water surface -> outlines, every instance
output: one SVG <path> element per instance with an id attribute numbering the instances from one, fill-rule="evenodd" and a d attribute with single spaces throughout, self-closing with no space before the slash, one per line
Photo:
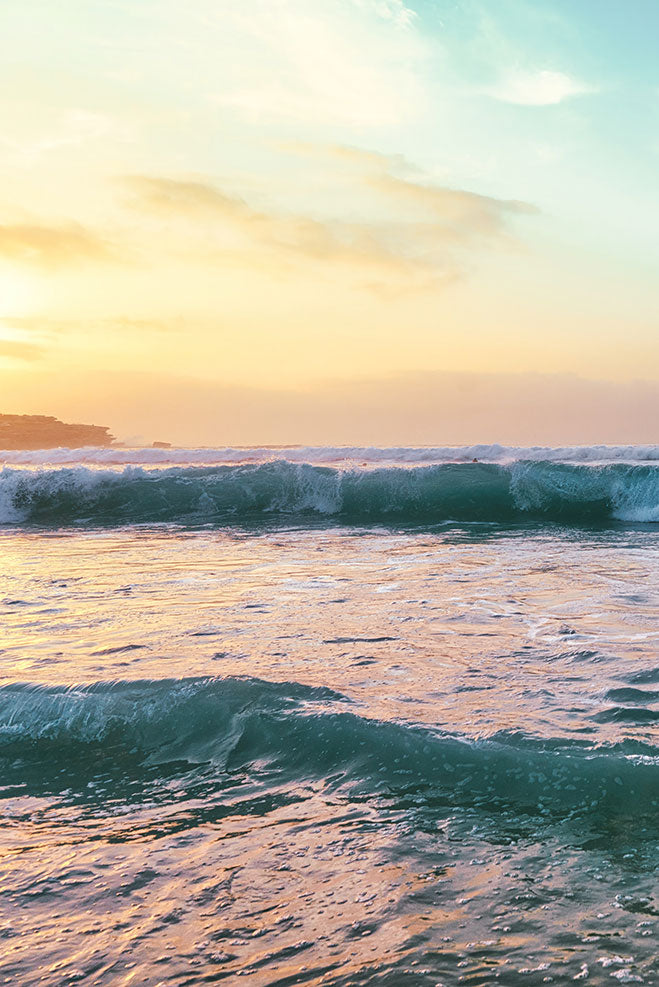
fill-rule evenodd
<path id="1" fill-rule="evenodd" d="M 205 984 L 246 977 L 254 985 L 420 985 L 657 982 L 659 751 L 659 587 L 658 470 L 647 452 L 598 462 L 537 460 L 410 464 L 411 455 L 362 463 L 270 462 L 262 450 L 251 463 L 118 463 L 70 454 L 66 465 L 33 460 L 0 473 L 0 620 L 1 981 L 13 984 Z"/>

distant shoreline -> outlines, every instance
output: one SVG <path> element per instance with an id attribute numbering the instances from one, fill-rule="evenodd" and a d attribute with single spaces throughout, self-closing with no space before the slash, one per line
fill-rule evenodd
<path id="1" fill-rule="evenodd" d="M 0 414 L 0 448 L 7 450 L 33 450 L 66 447 L 82 447 L 86 446 L 105 447 L 114 447 L 118 444 L 107 426 L 102 426 L 77 423 L 64 423 L 53 416 Z"/>

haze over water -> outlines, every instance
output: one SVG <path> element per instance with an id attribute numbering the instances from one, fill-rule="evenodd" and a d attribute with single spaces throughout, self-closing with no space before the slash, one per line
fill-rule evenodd
<path id="1" fill-rule="evenodd" d="M 114 464 L 109 450 L 25 454 L 0 474 L 2 658 L 0 697 L 2 980 L 22 984 L 197 984 L 246 979 L 255 984 L 366 985 L 656 983 L 659 640 L 659 449 L 504 450 L 479 448 L 487 462 L 472 463 L 474 449 L 433 450 L 299 450 L 293 463 L 267 451 L 232 451 L 117 451 Z"/>

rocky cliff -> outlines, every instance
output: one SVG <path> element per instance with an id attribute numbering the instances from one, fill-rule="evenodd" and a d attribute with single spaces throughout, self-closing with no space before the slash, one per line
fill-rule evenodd
<path id="1" fill-rule="evenodd" d="M 38 449 L 62 447 L 75 448 L 86 446 L 108 446 L 113 444 L 114 440 L 107 427 L 94 425 L 64 423 L 54 417 L 37 415 L 18 415 L 0 414 L 0 449 L 10 450 L 25 449 Z"/>

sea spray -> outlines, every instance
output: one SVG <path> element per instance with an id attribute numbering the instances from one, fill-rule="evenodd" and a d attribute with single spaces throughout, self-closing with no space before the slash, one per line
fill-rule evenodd
<path id="1" fill-rule="evenodd" d="M 497 444 L 476 444 L 464 446 L 406 446 L 388 447 L 366 446 L 296 446 L 169 448 L 133 448 L 122 446 L 44 449 L 40 450 L 0 450 L 0 463 L 7 465 L 71 465 L 75 464 L 106 465 L 210 465 L 269 462 L 280 459 L 296 463 L 389 465 L 395 463 L 422 464 L 468 462 L 477 461 L 508 464 L 517 461 L 529 461 L 600 463 L 627 462 L 646 463 L 659 462 L 659 445 L 598 445 L 551 447 L 544 446 L 522 447 Z"/>
<path id="2" fill-rule="evenodd" d="M 508 523 L 531 521 L 571 524 L 615 522 L 653 523 L 659 520 L 659 466 L 634 464 L 582 465 L 542 461 L 516 461 L 507 465 L 488 463 L 451 463 L 423 466 L 341 468 L 280 460 L 257 464 L 173 467 L 160 469 L 132 466 L 114 470 L 84 466 L 37 469 L 4 468 L 0 473 L 0 524 L 66 525 L 70 524 L 125 525 L 145 523 L 240 524 L 277 519 L 351 524 L 471 522 Z"/>

